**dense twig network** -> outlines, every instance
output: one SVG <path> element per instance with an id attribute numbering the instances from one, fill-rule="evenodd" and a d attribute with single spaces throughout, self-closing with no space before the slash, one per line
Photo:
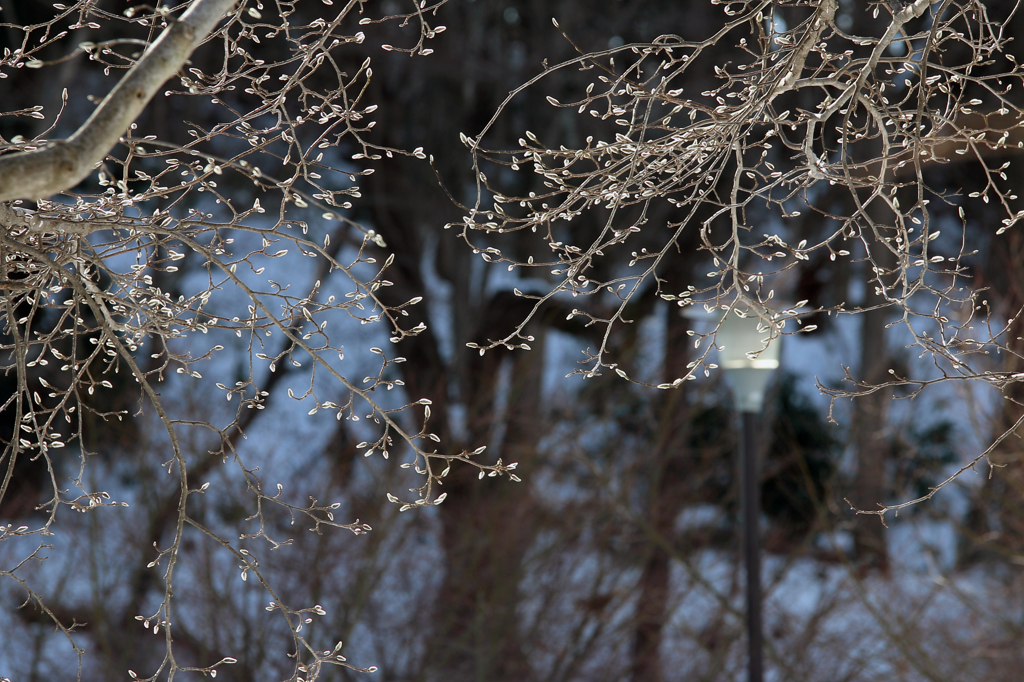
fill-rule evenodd
<path id="1" fill-rule="evenodd" d="M 0 204 L 0 282 L 4 290 L 4 370 L 17 378 L 17 390 L 0 405 L 19 429 L 0 457 L 0 499 L 4 499 L 18 460 L 42 458 L 48 466 L 53 494 L 41 509 L 48 515 L 41 527 L 0 527 L 0 542 L 39 542 L 0 575 L 19 583 L 27 600 L 46 610 L 42 599 L 19 575 L 20 566 L 40 556 L 65 509 L 84 511 L 121 504 L 89 486 L 87 422 L 156 413 L 166 432 L 165 468 L 178 476 L 178 494 L 170 501 L 176 518 L 171 544 L 157 547 L 150 568 L 160 571 L 166 588 L 158 610 L 136 618 L 166 637 L 166 659 L 146 679 L 190 669 L 176 660 L 172 643 L 174 571 L 186 526 L 196 527 L 238 560 L 243 580 L 249 573 L 259 580 L 294 635 L 295 678 L 314 679 L 324 663 L 352 667 L 338 651 L 316 651 L 301 634 L 302 622 L 323 609 L 288 606 L 264 578 L 254 555 L 186 513 L 189 498 L 207 489 L 195 481 L 216 462 L 233 460 L 253 497 L 258 532 L 240 538 L 264 538 L 272 549 L 288 543 L 268 535 L 264 517 L 271 506 L 311 522 L 314 532 L 330 526 L 360 534 L 371 530 L 367 523 L 335 521 L 337 503 L 296 505 L 280 490 L 270 490 L 234 446 L 254 411 L 264 409 L 272 385 L 291 367 L 310 366 L 308 390 L 292 397 L 342 418 L 376 425 L 376 436 L 359 445 L 366 456 L 399 451 L 424 480 L 410 501 L 388 496 L 403 509 L 443 502 L 438 486 L 455 460 L 479 467 L 482 475 L 513 475 L 514 464 L 479 464 L 473 457 L 484 450 L 442 455 L 428 427 L 429 399 L 394 404 L 377 396 L 402 384 L 389 368 L 405 359 L 375 348 L 381 369 L 357 385 L 339 367 L 345 347 L 328 332 L 328 323 L 386 324 L 395 343 L 423 331 L 401 319 L 420 298 L 389 306 L 380 297 L 391 261 L 384 237 L 346 218 L 352 199 L 361 197 L 358 180 L 374 170 L 358 165 L 402 153 L 424 158 L 423 152 L 378 147 L 369 138 L 375 106 L 365 100 L 373 72 L 368 59 L 352 68 L 345 61 L 345 46 L 365 41 L 360 25 L 389 21 L 419 24 L 418 41 L 404 52 L 428 55 L 427 41 L 445 29 L 432 19 L 441 2 L 402 16 L 369 16 L 363 1 L 353 0 L 310 23 L 297 23 L 290 2 L 268 9 L 261 3 L 201 0 L 179 17 L 175 7 L 135 7 L 119 17 L 85 1 L 60 6 L 46 24 L 18 27 L 23 45 L 0 58 L 0 72 L 48 68 L 71 59 L 98 61 L 107 75 L 124 78 L 69 140 L 49 140 L 58 120 L 33 139 L 4 140 L 0 162 L 0 195 L 11 203 Z M 232 339 L 241 339 L 249 358 L 248 375 L 237 381 L 217 381 L 215 390 L 238 408 L 226 424 L 178 419 L 159 387 L 171 372 L 199 381 Z M 157 97 L 200 98 L 220 111 L 220 123 L 210 129 L 187 123 L 187 143 L 141 134 L 133 122 L 157 87 Z M 101 411 L 91 405 L 90 395 L 136 386 L 135 410 Z M 51 460 L 61 448 L 77 450 L 80 470 L 70 491 L 58 481 Z M 205 461 L 187 461 L 179 441 L 184 431 L 205 429 L 212 444 Z M 73 45 L 76 32 L 101 29 L 118 37 L 99 42 L 83 42 L 61 59 L 41 59 L 50 44 Z M 322 295 L 325 281 L 342 276 L 350 283 L 344 296 Z M 347 396 L 342 402 L 320 397 L 332 391 L 318 374 L 339 383 Z M 179 281 L 174 274 L 186 259 L 205 275 Z M 41 106 L 6 114 L 42 119 Z M 200 43 L 198 65 L 178 69 Z M 71 627 L 50 614 L 77 650 Z M 212 674 L 227 658 L 198 670 Z M 274 281 L 289 272 L 315 275 Z"/>
<path id="2" fill-rule="evenodd" d="M 592 378 L 608 368 L 626 377 L 611 348 L 614 327 L 628 323 L 627 305 L 651 292 L 682 307 L 729 308 L 761 317 L 766 339 L 815 329 L 801 320 L 814 314 L 857 314 L 865 308 L 847 305 L 801 311 L 807 301 L 785 304 L 787 274 L 819 255 L 863 263 L 865 276 L 880 305 L 895 310 L 893 327 L 932 365 L 920 378 L 892 374 L 889 383 L 865 383 L 848 374 L 844 388 L 820 386 L 835 400 L 894 386 L 911 387 L 913 396 L 935 382 L 981 380 L 1003 389 L 1020 376 L 990 370 L 984 355 L 994 351 L 1008 352 L 1007 325 L 992 320 L 964 270 L 973 251 L 964 220 L 972 202 L 995 205 L 1003 215 L 996 236 L 1013 227 L 1024 214 L 1005 171 L 1022 145 L 1019 93 L 1022 76 L 1000 24 L 990 20 L 982 3 L 920 0 L 897 7 L 874 5 L 878 35 L 850 35 L 837 26 L 837 1 L 816 2 L 722 2 L 723 29 L 701 42 L 666 34 L 650 43 L 582 54 L 549 69 L 512 93 L 483 132 L 462 141 L 474 154 L 478 193 L 463 222 L 450 225 L 487 262 L 550 272 L 556 284 L 545 291 L 516 293 L 536 301 L 533 315 L 554 296 L 589 297 L 592 303 L 571 312 L 604 329 L 599 347 L 587 350 L 577 374 Z M 582 146 L 551 145 L 527 131 L 517 150 L 489 150 L 487 134 L 522 89 L 539 87 L 551 74 L 573 68 L 588 76 L 584 89 L 570 102 L 548 96 L 549 105 L 615 124 L 613 135 L 598 125 Z M 680 291 L 665 290 L 666 257 L 690 243 L 707 253 L 708 277 Z M 968 195 L 930 184 L 929 171 L 940 165 L 968 160 L 984 170 L 986 187 Z M 536 251 L 527 258 L 501 250 L 503 233 L 535 232 Z M 715 367 L 709 356 L 713 341 L 682 375 L 656 387 L 668 390 Z M 526 319 L 509 335 L 478 347 L 481 353 L 496 347 L 527 347 Z M 509 196 L 510 174 L 533 174 L 535 191 Z M 604 225 L 599 233 L 573 232 L 571 222 L 586 213 Z M 708 61 L 706 54 L 725 45 L 734 48 L 735 59 L 727 64 Z M 628 267 L 609 268 L 600 262 L 629 251 Z M 698 348 L 716 332 L 695 335 Z"/>

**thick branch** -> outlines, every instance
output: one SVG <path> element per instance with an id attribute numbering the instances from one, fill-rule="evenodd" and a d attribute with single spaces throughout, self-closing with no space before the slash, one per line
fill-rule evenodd
<path id="1" fill-rule="evenodd" d="M 45 198 L 73 187 L 86 178 L 118 141 L 163 84 L 178 72 L 190 55 L 234 6 L 237 0 L 197 0 L 180 18 L 174 20 L 107 96 L 83 125 L 68 139 L 51 143 L 39 150 L 0 156 L 0 201 Z"/>

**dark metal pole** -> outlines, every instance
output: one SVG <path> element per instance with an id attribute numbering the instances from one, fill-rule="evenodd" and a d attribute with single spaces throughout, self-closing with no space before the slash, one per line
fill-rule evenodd
<path id="1" fill-rule="evenodd" d="M 761 574 L 759 524 L 760 506 L 760 472 L 757 442 L 758 413 L 744 411 L 742 415 L 742 440 L 741 469 L 743 532 L 743 550 L 746 573 L 746 592 L 748 659 L 748 682 L 763 682 L 761 592 Z"/>

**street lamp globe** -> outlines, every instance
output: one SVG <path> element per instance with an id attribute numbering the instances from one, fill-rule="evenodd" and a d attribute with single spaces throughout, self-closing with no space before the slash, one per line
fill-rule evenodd
<path id="1" fill-rule="evenodd" d="M 732 387 L 738 411 L 748 413 L 758 413 L 762 410 L 766 386 L 773 371 L 778 368 L 781 343 L 780 337 L 770 338 L 770 331 L 759 316 L 752 310 L 735 307 L 727 310 L 716 335 L 716 344 L 719 349 L 719 366 L 723 368 Z"/>

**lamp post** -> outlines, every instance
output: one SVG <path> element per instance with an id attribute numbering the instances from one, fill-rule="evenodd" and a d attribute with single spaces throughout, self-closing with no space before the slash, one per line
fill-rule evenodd
<path id="1" fill-rule="evenodd" d="M 748 682 L 763 682 L 763 662 L 761 574 L 759 525 L 760 505 L 760 470 L 757 443 L 757 432 L 759 416 L 762 411 L 766 386 L 771 374 L 779 366 L 780 338 L 769 340 L 769 332 L 757 330 L 762 320 L 750 310 L 741 318 L 736 310 L 727 310 L 716 335 L 716 343 L 719 348 L 719 364 L 726 372 L 742 422 L 741 453 L 741 499 L 743 534 L 743 552 L 746 576 L 747 633 L 748 647 Z"/>

